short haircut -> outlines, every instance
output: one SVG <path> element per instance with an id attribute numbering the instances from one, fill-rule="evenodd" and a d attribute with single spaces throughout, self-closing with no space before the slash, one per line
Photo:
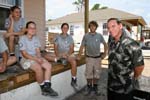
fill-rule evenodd
<path id="1" fill-rule="evenodd" d="M 26 23 L 26 28 L 28 28 L 30 24 L 34 24 L 36 27 L 36 23 L 34 21 L 30 21 Z"/>
<path id="2" fill-rule="evenodd" d="M 107 20 L 107 24 L 108 23 L 113 20 L 114 20 L 118 23 L 116 24 L 121 24 L 121 21 L 117 18 L 111 18 Z"/>
<path id="3" fill-rule="evenodd" d="M 17 6 L 13 6 L 10 8 L 10 12 L 11 10 L 12 12 L 16 9 L 22 10 Z"/>
<path id="4" fill-rule="evenodd" d="M 69 24 L 67 23 L 62 23 L 61 28 L 62 30 L 63 26 L 65 26 L 66 25 L 69 29 Z"/>
<path id="5" fill-rule="evenodd" d="M 26 29 L 28 28 L 30 24 L 34 24 L 36 27 L 36 23 L 33 21 L 28 21 L 26 24 Z M 25 34 L 26 36 L 27 32 L 28 31 L 25 31 L 24 35 Z"/>
<path id="6" fill-rule="evenodd" d="M 96 26 L 96 29 L 98 27 L 98 23 L 95 21 L 90 21 L 88 25 L 89 29 L 91 24 L 95 26 Z"/>

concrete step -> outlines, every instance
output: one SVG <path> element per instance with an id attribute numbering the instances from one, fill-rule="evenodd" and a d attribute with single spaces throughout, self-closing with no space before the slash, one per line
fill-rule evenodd
<path id="1" fill-rule="evenodd" d="M 41 95 L 41 91 L 39 85 L 35 82 L 25 86 L 18 88 L 2 94 L 0 94 L 0 100 L 62 100 L 75 93 L 74 89 L 72 88 L 70 84 L 71 80 L 71 74 L 70 70 L 54 75 L 52 78 L 52 88 L 58 92 L 59 96 L 55 98 L 49 97 L 50 96 L 45 96 Z M 83 66 L 78 67 L 77 78 L 79 79 L 77 79 L 78 81 L 77 82 L 80 88 L 83 88 L 85 86 L 86 82 L 84 74 L 85 66 L 86 65 L 81 65 Z"/>

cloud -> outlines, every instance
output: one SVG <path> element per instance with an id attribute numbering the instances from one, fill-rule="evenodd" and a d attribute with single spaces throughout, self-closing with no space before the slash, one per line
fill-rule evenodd
<path id="1" fill-rule="evenodd" d="M 150 14 L 149 12 L 146 16 L 146 17 L 150 18 Z"/>
<path id="2" fill-rule="evenodd" d="M 75 0 L 46 0 L 46 20 L 53 18 L 51 19 L 56 18 L 57 18 L 72 12 L 75 10 L 75 6 L 72 5 L 72 2 Z"/>
<path id="3" fill-rule="evenodd" d="M 139 15 L 142 15 L 144 13 L 144 9 L 140 9 L 138 8 L 131 11 L 133 14 Z"/>
<path id="4" fill-rule="evenodd" d="M 150 13 L 148 13 L 145 18 L 147 19 L 147 24 L 150 25 Z"/>
<path id="5" fill-rule="evenodd" d="M 150 14 L 147 13 L 150 11 L 149 2 L 148 4 L 149 0 L 139 0 L 136 2 L 132 2 L 129 0 L 88 0 L 90 1 L 89 3 L 90 8 L 96 3 L 98 3 L 104 6 L 121 10 L 134 14 L 141 16 L 147 21 L 150 22 Z M 73 12 L 75 12 L 76 8 L 76 7 L 71 4 L 76 0 L 46 0 L 46 20 L 52 18 L 52 19 L 56 18 L 69 14 Z"/>

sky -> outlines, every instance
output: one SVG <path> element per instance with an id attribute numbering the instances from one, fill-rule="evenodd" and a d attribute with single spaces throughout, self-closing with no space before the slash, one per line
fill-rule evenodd
<path id="1" fill-rule="evenodd" d="M 89 6 L 91 9 L 93 5 L 97 3 L 101 4 L 103 6 L 107 6 L 109 8 L 113 8 L 124 11 L 134 14 L 138 15 L 143 17 L 147 24 L 150 25 L 150 0 L 89 0 Z M 51 19 L 55 19 L 66 15 L 69 14 L 76 12 L 77 12 L 76 6 L 72 4 L 72 3 L 77 0 L 46 0 L 46 20 Z"/>

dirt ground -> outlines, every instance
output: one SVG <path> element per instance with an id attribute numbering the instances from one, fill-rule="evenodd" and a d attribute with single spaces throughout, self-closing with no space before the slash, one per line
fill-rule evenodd
<path id="1" fill-rule="evenodd" d="M 101 95 L 100 96 L 96 96 L 93 94 L 86 96 L 83 95 L 83 93 L 84 89 L 83 89 L 77 93 L 65 99 L 66 100 L 107 100 L 107 90 L 106 92 L 107 88 L 107 67 L 108 67 L 107 65 L 103 65 L 102 72 L 100 76 L 101 76 L 100 80 L 99 81 L 99 90 L 101 91 Z M 145 67 L 141 76 L 139 80 L 141 90 L 143 90 L 149 92 L 150 92 L 150 58 L 144 60 L 145 64 Z"/>
<path id="2" fill-rule="evenodd" d="M 142 74 L 144 76 L 150 77 L 150 58 L 144 60 L 145 66 L 143 71 Z"/>

